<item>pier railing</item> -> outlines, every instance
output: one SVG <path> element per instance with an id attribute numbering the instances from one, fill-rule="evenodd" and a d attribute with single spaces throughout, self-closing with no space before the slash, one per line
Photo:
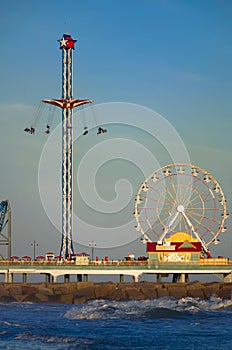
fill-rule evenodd
<path id="1" fill-rule="evenodd" d="M 121 266 L 127 267 L 128 266 L 138 266 L 143 267 L 164 266 L 168 265 L 175 266 L 188 265 L 195 266 L 232 265 L 232 263 L 229 259 L 223 258 L 217 258 L 213 259 L 200 259 L 199 261 L 183 262 L 170 262 L 144 261 L 133 260 L 131 261 L 120 260 L 100 261 L 90 261 L 87 263 L 78 263 L 74 261 L 45 261 L 23 260 L 19 260 L 15 261 L 9 260 L 0 260 L 0 266 L 34 266 L 38 267 L 49 266 L 57 266 L 55 267 L 64 266 L 68 267 L 71 266 L 80 266 L 99 267 L 110 266 L 114 267 Z"/>

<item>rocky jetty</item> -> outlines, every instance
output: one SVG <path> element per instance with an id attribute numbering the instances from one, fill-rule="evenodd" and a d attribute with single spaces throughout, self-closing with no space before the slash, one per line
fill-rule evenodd
<path id="1" fill-rule="evenodd" d="M 82 304 L 91 300 L 100 299 L 121 301 L 130 300 L 136 300 L 155 299 L 163 297 L 173 297 L 178 298 L 191 297 L 195 298 L 208 299 L 213 296 L 219 297 L 222 299 L 232 299 L 232 283 L 222 283 L 218 282 L 204 283 L 196 281 L 191 283 L 156 283 L 148 282 L 118 283 L 108 282 L 104 283 L 84 282 L 58 283 L 0 283 L 0 301 L 5 303 L 12 302 L 52 303 Z"/>

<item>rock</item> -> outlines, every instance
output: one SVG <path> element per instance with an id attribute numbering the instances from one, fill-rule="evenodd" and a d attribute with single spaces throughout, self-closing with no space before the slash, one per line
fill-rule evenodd
<path id="1" fill-rule="evenodd" d="M 143 300 L 145 299 L 145 295 L 143 294 L 141 290 L 134 287 L 130 287 L 125 289 L 125 294 L 127 295 L 128 299 L 135 300 Z"/>
<path id="2" fill-rule="evenodd" d="M 204 299 L 203 287 L 201 283 L 199 282 L 194 282 L 194 283 L 186 285 L 187 292 L 187 296 L 194 298 L 199 298 Z"/>
<path id="3" fill-rule="evenodd" d="M 38 303 L 41 302 L 39 298 L 34 295 L 28 295 L 24 300 L 24 302 Z"/>
<path id="4" fill-rule="evenodd" d="M 217 296 L 221 298 L 222 299 L 227 299 L 231 300 L 232 298 L 232 285 L 231 283 L 228 283 L 221 285 L 219 290 L 216 292 Z"/>
<path id="5" fill-rule="evenodd" d="M 60 303 L 68 304 L 72 304 L 73 302 L 73 294 L 67 294 L 65 295 L 61 295 L 59 299 Z"/>
<path id="6" fill-rule="evenodd" d="M 218 282 L 202 283 L 196 281 L 191 283 L 166 283 L 144 282 L 119 283 L 107 282 L 102 283 L 84 282 L 58 283 L 51 283 L 47 284 L 43 283 L 34 284 L 16 283 L 4 283 L 0 284 L 0 302 L 36 302 L 49 303 L 82 304 L 90 300 L 99 299 L 103 299 L 120 301 L 127 300 L 136 300 L 153 299 L 167 297 L 183 298 L 187 296 L 195 298 L 208 299 L 212 296 L 217 296 L 223 299 L 232 299 L 232 283 L 222 283 Z"/>
<path id="7" fill-rule="evenodd" d="M 13 297 L 11 296 L 1 296 L 0 298 L 0 302 L 5 303 L 9 303 L 18 301 Z"/>
<path id="8" fill-rule="evenodd" d="M 160 298 L 169 296 L 168 290 L 165 286 L 161 288 L 160 287 L 156 289 L 157 293 L 157 297 Z"/>
<path id="9" fill-rule="evenodd" d="M 68 284 L 69 292 L 72 293 L 74 293 L 77 289 L 77 282 L 71 282 L 69 283 Z"/>
<path id="10" fill-rule="evenodd" d="M 55 304 L 60 303 L 60 295 L 56 295 L 52 294 L 53 295 L 49 295 L 45 296 L 48 298 L 48 303 L 52 303 Z"/>
<path id="11" fill-rule="evenodd" d="M 88 287 L 94 287 L 94 282 L 90 281 L 88 282 L 76 282 L 76 288 L 77 290 L 84 289 Z"/>
<path id="12" fill-rule="evenodd" d="M 22 290 L 23 294 L 32 295 L 36 294 L 38 290 L 38 289 L 32 286 L 24 285 L 23 287 L 22 285 Z"/>
<path id="13" fill-rule="evenodd" d="M 60 299 L 61 295 L 49 295 L 47 296 L 48 298 L 48 302 L 51 303 L 60 303 Z"/>
<path id="14" fill-rule="evenodd" d="M 109 296 L 109 299 L 112 300 L 119 301 L 123 301 L 128 300 L 128 297 L 125 292 L 125 289 L 121 289 L 120 287 L 116 285 L 115 288 L 113 288 Z"/>
<path id="15" fill-rule="evenodd" d="M 90 285 L 92 286 L 86 286 L 88 287 L 78 289 L 74 294 L 73 299 L 76 299 L 84 297 L 87 299 L 85 300 L 92 300 L 96 298 L 94 291 L 94 285 Z"/>
<path id="16" fill-rule="evenodd" d="M 24 302 L 27 296 L 28 295 L 14 295 L 15 300 L 18 302 Z"/>
<path id="17" fill-rule="evenodd" d="M 53 287 L 53 291 L 55 295 L 64 295 L 69 294 L 69 289 L 67 285 L 65 284 L 63 285 L 57 285 Z"/>
<path id="18" fill-rule="evenodd" d="M 1 284 L 0 287 L 0 297 L 5 296 L 9 296 L 9 291 L 7 291 Z"/>
<path id="19" fill-rule="evenodd" d="M 109 299 L 112 293 L 112 290 L 115 289 L 116 284 L 112 283 L 98 283 L 100 284 L 95 284 L 94 292 L 97 299 Z"/>
<path id="20" fill-rule="evenodd" d="M 48 295 L 41 293 L 37 293 L 34 295 L 39 301 L 40 302 L 48 302 L 49 300 L 49 299 Z"/>
<path id="21" fill-rule="evenodd" d="M 18 295 L 22 295 L 23 294 L 22 287 L 20 286 L 14 285 L 16 286 L 12 285 L 9 289 L 9 292 L 10 296 Z"/>
<path id="22" fill-rule="evenodd" d="M 38 289 L 38 293 L 41 294 L 48 296 L 49 295 L 54 295 L 53 290 L 45 287 L 39 287 Z"/>
<path id="23" fill-rule="evenodd" d="M 187 291 L 185 286 L 176 284 L 177 285 L 171 285 L 167 287 L 169 295 L 169 296 L 180 299 L 181 298 L 183 298 L 187 296 Z"/>
<path id="24" fill-rule="evenodd" d="M 83 304 L 87 302 L 87 299 L 85 297 L 82 297 L 78 298 L 73 298 L 73 302 L 72 300 L 73 304 Z"/>
<path id="25" fill-rule="evenodd" d="M 157 290 L 155 286 L 146 285 L 142 285 L 141 288 L 141 290 L 145 297 L 145 299 L 156 299 L 158 297 L 157 292 Z"/>
<path id="26" fill-rule="evenodd" d="M 202 285 L 202 287 L 203 293 L 205 298 L 208 299 L 213 296 L 217 295 L 217 293 L 219 290 L 220 286 L 220 282 L 213 282 L 211 283 L 206 283 Z"/>

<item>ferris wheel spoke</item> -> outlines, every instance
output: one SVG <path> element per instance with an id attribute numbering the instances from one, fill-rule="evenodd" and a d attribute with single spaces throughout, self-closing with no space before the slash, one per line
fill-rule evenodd
<path id="1" fill-rule="evenodd" d="M 149 184 L 150 191 L 151 190 L 152 190 L 158 194 L 159 195 L 164 192 L 165 194 L 165 185 L 161 182 L 159 182 L 159 184 L 163 189 L 163 191 L 160 190 L 162 189 L 158 190 L 157 190 L 155 185 L 152 183 Z"/>
<path id="2" fill-rule="evenodd" d="M 204 207 L 205 212 L 206 211 L 209 210 L 213 211 L 211 210 L 222 211 L 223 211 L 223 208 L 214 208 Z M 191 210 L 202 210 L 202 207 L 189 207 L 186 209 Z"/>
<path id="3" fill-rule="evenodd" d="M 199 204 L 197 203 L 202 204 L 203 201 L 202 196 L 203 193 L 198 193 L 195 195 L 189 200 L 189 205 L 192 205 L 190 204 L 194 205 L 194 203 L 197 199 L 198 202 L 195 203 L 195 205 Z M 199 200 L 200 197 L 200 202 Z"/>
<path id="4" fill-rule="evenodd" d="M 200 184 L 202 183 L 198 184 L 198 180 L 194 177 L 194 179 L 192 181 L 188 180 L 190 181 L 186 184 L 185 185 L 185 192 L 183 198 L 183 203 L 187 203 L 189 204 L 192 199 L 195 192 L 197 193 L 197 198 L 199 195 L 199 189 L 200 189 L 198 185 L 202 185 Z M 191 177 L 189 174 L 188 176 L 191 178 Z"/>
<path id="5" fill-rule="evenodd" d="M 152 229 L 154 230 L 158 227 L 162 227 L 161 226 L 163 227 L 163 224 L 160 222 L 162 221 L 158 222 L 157 221 L 152 225 Z"/>
<path id="6" fill-rule="evenodd" d="M 184 201 L 186 201 L 189 196 L 189 200 L 191 199 L 192 195 L 192 193 L 196 192 L 199 193 L 198 191 L 198 187 L 200 187 L 197 185 L 201 185 L 196 181 L 198 180 L 200 180 L 195 178 L 194 177 L 193 183 L 191 183 L 187 186 L 186 187 L 186 193 L 184 197 Z M 187 196 L 187 195 L 190 191 L 190 195 Z"/>
<path id="7" fill-rule="evenodd" d="M 178 224 L 179 228 L 179 232 L 182 230 L 181 219 L 180 219 Z"/>
<path id="8" fill-rule="evenodd" d="M 180 181 L 179 186 L 179 191 L 178 196 L 181 203 L 182 201 L 182 176 L 180 173 L 178 177 Z"/>
<path id="9" fill-rule="evenodd" d="M 160 231 L 163 230 L 163 227 L 160 223 L 159 225 L 157 224 L 155 225 L 153 225 L 151 230 L 158 238 L 160 235 Z"/>
<path id="10" fill-rule="evenodd" d="M 172 196 L 170 192 L 171 191 L 166 191 L 165 193 L 161 194 L 163 198 L 164 201 L 169 203 L 173 202 L 171 203 L 175 202 L 175 198 L 173 197 Z"/>
<path id="11" fill-rule="evenodd" d="M 206 196 L 205 200 L 207 200 L 208 197 L 211 198 L 213 193 L 209 191 L 209 189 L 206 185 L 206 184 L 202 178 L 197 178 L 198 182 L 194 182 L 193 192 L 196 192 L 198 195 L 201 194 L 201 196 L 207 195 Z M 201 190 L 201 193 L 198 191 Z M 207 190 L 207 194 L 206 192 Z"/>
<path id="12" fill-rule="evenodd" d="M 191 216 L 193 219 L 196 215 L 197 216 L 201 218 L 206 220 L 211 221 L 214 223 L 216 223 L 220 224 L 220 221 L 218 219 L 203 215 L 196 213 L 192 213 Z"/>
<path id="13" fill-rule="evenodd" d="M 198 198 L 200 198 L 202 202 L 202 196 L 204 193 L 204 191 L 199 192 L 198 190 L 194 188 L 192 192 L 192 197 L 190 199 L 189 203 L 193 203 L 195 201 L 200 199 Z"/>
<path id="14" fill-rule="evenodd" d="M 178 231 L 180 232 L 184 230 L 184 228 L 188 230 L 187 227 L 186 223 L 182 216 L 179 216 L 178 219 L 178 221 L 175 227 L 176 228 L 176 232 Z"/>
<path id="15" fill-rule="evenodd" d="M 170 187 L 165 185 L 164 183 L 163 186 L 162 186 L 164 190 L 162 194 L 160 191 L 160 195 L 162 195 L 166 198 L 167 196 L 167 198 L 171 198 L 171 200 L 175 200 L 176 196 L 174 194 L 174 197 L 171 191 L 170 192 Z M 166 180 L 168 179 L 166 178 L 165 178 Z"/>
<path id="16" fill-rule="evenodd" d="M 205 233 L 204 233 L 200 236 L 204 237 L 207 232 L 213 234 L 215 233 L 212 231 L 211 232 L 211 227 L 208 227 L 200 221 L 195 218 L 191 218 L 196 222 L 197 222 L 197 224 L 205 229 Z M 211 225 L 212 227 L 212 224 Z"/>
<path id="17" fill-rule="evenodd" d="M 207 202 L 212 200 L 212 197 L 210 193 L 206 194 L 205 193 L 205 197 L 204 195 L 203 198 L 204 202 Z"/>
<path id="18" fill-rule="evenodd" d="M 142 198 L 148 201 L 149 200 L 156 202 L 158 202 L 158 199 L 148 196 L 145 196 Z"/>
<path id="19" fill-rule="evenodd" d="M 175 197 L 176 197 L 177 191 L 174 183 L 173 178 L 174 177 L 170 176 L 171 187 L 172 187 Z"/>
<path id="20" fill-rule="evenodd" d="M 164 192 L 160 192 L 156 190 L 153 191 L 157 194 L 158 198 L 156 199 L 150 196 L 144 195 L 143 198 L 150 199 L 155 201 L 159 201 L 161 197 L 164 201 L 166 198 L 166 194 L 164 190 Z"/>
<path id="21" fill-rule="evenodd" d="M 207 188 L 208 188 L 207 185 L 207 184 L 204 180 L 204 176 L 205 176 L 203 173 L 201 177 L 197 177 L 196 179 L 197 179 L 196 183 L 198 187 L 198 184 L 200 187 L 201 184 L 205 186 Z"/>
<path id="22" fill-rule="evenodd" d="M 186 221 L 184 220 L 183 220 L 186 232 L 188 232 L 188 226 Z"/>
<path id="23" fill-rule="evenodd" d="M 177 228 L 178 226 L 178 231 L 176 228 L 176 232 L 179 231 L 177 232 L 181 232 L 183 231 L 188 232 L 189 228 L 187 224 L 185 219 L 183 217 L 179 217 L 179 221 L 176 226 Z"/>
<path id="24" fill-rule="evenodd" d="M 189 185 L 185 185 L 182 198 L 181 202 L 185 204 L 186 205 L 185 203 L 189 203 L 189 201 L 191 197 L 192 193 L 192 190 Z"/>
<path id="25" fill-rule="evenodd" d="M 166 187 L 166 196 L 168 194 L 171 199 L 175 201 L 175 197 L 174 197 L 169 189 L 169 187 Z"/>
<path id="26" fill-rule="evenodd" d="M 151 184 L 149 184 L 149 192 L 153 191 L 154 192 L 158 194 L 159 196 L 160 192 L 161 191 L 159 191 L 155 188 L 156 187 Z"/>
<path id="27" fill-rule="evenodd" d="M 187 208 L 187 212 L 190 213 L 191 211 L 191 215 L 194 215 L 202 217 L 211 219 L 216 218 L 216 215 L 212 216 L 209 216 L 206 215 L 207 213 L 206 209 L 204 207 L 204 211 L 198 212 L 194 209 L 195 210 L 189 211 Z M 208 215 L 211 213 L 209 211 Z"/>
<path id="28" fill-rule="evenodd" d="M 186 186 L 186 190 L 183 198 L 183 202 L 185 202 L 189 196 L 189 200 L 191 197 L 193 187 L 194 189 L 195 187 L 196 181 L 197 181 L 195 177 L 191 180 L 193 181 L 189 181 L 189 182 Z M 193 178 L 190 176 L 189 174 L 189 178 Z M 189 193 L 191 194 L 188 194 Z"/>

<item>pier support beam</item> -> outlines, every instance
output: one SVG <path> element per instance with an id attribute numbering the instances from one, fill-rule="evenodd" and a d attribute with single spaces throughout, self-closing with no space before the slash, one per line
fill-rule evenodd
<path id="1" fill-rule="evenodd" d="M 88 282 L 88 275 L 86 274 L 84 274 L 84 282 Z"/>
<path id="2" fill-rule="evenodd" d="M 133 278 L 133 282 L 138 282 L 139 280 L 139 276 L 138 275 L 134 275 Z"/>
<path id="3" fill-rule="evenodd" d="M 6 275 L 8 276 L 6 276 L 7 282 L 8 283 L 13 283 L 13 273 L 8 272 Z"/>
<path id="4" fill-rule="evenodd" d="M 4 283 L 8 283 L 8 273 L 7 271 L 4 275 Z"/>
<path id="5" fill-rule="evenodd" d="M 57 283 L 57 280 L 58 276 L 54 275 L 52 279 L 53 279 L 53 283 Z"/>
<path id="6" fill-rule="evenodd" d="M 175 283 L 184 283 L 189 282 L 189 278 L 188 274 L 182 273 L 183 274 L 178 273 L 180 274 L 173 274 L 173 278 L 172 282 Z"/>
<path id="7" fill-rule="evenodd" d="M 77 280 L 78 282 L 82 282 L 82 275 L 81 274 L 77 274 Z"/>
<path id="8" fill-rule="evenodd" d="M 46 283 L 50 283 L 51 282 L 51 278 L 50 274 L 46 273 L 45 278 Z"/>
<path id="9" fill-rule="evenodd" d="M 64 283 L 69 283 L 70 281 L 70 275 L 69 274 L 65 274 L 64 277 Z"/>
<path id="10" fill-rule="evenodd" d="M 162 281 L 162 274 L 157 274 L 156 277 L 156 281 L 157 283 L 161 283 Z"/>
<path id="11" fill-rule="evenodd" d="M 124 281 L 124 275 L 122 274 L 121 273 L 119 277 L 120 283 L 123 283 Z"/>
<path id="12" fill-rule="evenodd" d="M 27 273 L 23 273 L 23 283 L 27 283 Z"/>

